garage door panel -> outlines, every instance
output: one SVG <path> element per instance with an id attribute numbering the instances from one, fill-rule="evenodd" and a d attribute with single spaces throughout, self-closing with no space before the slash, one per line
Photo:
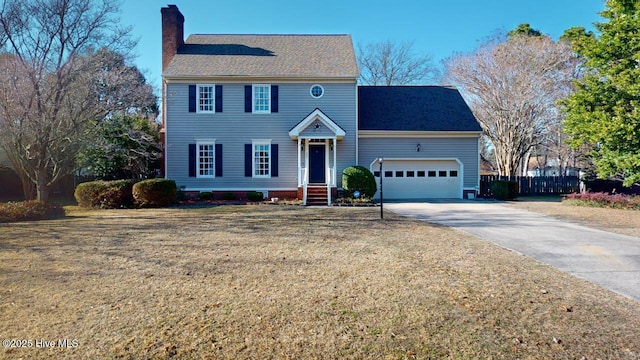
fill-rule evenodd
<path id="1" fill-rule="evenodd" d="M 385 198 L 390 199 L 446 198 L 461 198 L 461 177 L 460 166 L 456 161 L 446 160 L 426 160 L 414 161 L 386 160 L 383 165 L 383 186 Z"/>

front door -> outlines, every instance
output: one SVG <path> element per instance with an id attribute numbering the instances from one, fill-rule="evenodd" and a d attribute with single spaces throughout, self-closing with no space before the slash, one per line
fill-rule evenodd
<path id="1" fill-rule="evenodd" d="M 326 166 L 325 145 L 309 144 L 309 183 L 326 183 Z"/>

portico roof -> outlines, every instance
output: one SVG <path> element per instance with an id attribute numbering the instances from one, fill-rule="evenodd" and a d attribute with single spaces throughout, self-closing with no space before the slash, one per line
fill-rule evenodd
<path id="1" fill-rule="evenodd" d="M 289 135 L 291 139 L 296 140 L 300 137 L 312 137 L 307 135 L 301 134 L 308 128 L 318 131 L 319 134 L 325 133 L 324 131 L 320 131 L 323 125 L 329 130 L 333 136 L 340 140 L 345 136 L 346 132 L 337 124 L 323 112 L 318 108 L 317 108 L 308 115 L 289 131 Z M 315 137 L 323 137 L 322 134 Z"/>

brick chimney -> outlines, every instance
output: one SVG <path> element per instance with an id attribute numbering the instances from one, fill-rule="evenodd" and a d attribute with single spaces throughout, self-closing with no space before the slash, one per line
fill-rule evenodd
<path id="1" fill-rule="evenodd" d="M 170 62 L 180 46 L 184 44 L 184 17 L 177 7 L 176 5 L 168 5 L 168 7 L 161 8 L 162 20 L 162 69 L 164 73 L 166 67 Z"/>

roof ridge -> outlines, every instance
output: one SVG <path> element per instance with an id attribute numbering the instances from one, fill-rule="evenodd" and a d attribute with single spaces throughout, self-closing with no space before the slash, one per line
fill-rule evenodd
<path id="1" fill-rule="evenodd" d="M 251 34 L 247 33 L 243 34 L 237 33 L 236 34 L 232 33 L 217 34 L 203 33 L 196 33 L 188 35 L 190 36 L 194 35 L 201 36 L 308 36 L 312 37 L 327 36 L 351 36 L 351 34 L 344 33 L 326 34 L 293 34 L 289 33 L 279 34 Z"/>

